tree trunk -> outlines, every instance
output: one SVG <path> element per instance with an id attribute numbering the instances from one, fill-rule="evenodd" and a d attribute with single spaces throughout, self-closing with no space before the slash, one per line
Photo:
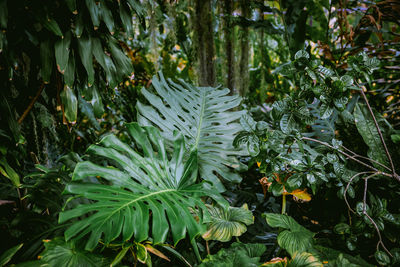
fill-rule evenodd
<path id="1" fill-rule="evenodd" d="M 248 27 L 243 27 L 241 33 L 240 43 L 241 51 L 239 67 L 239 78 L 240 82 L 239 86 L 239 92 L 241 96 L 243 96 L 247 93 L 249 80 L 249 73 L 248 69 L 249 61 L 249 31 Z M 247 0 L 241 0 L 240 3 L 242 14 L 243 17 L 248 18 L 250 15 L 250 9 L 249 4 Z"/>
<path id="2" fill-rule="evenodd" d="M 235 80 L 235 63 L 234 48 L 235 50 L 234 41 L 234 37 L 235 33 L 234 28 L 232 21 L 233 1 L 231 0 L 224 0 L 223 4 L 224 10 L 224 31 L 226 55 L 227 73 L 227 77 L 226 86 L 230 89 L 232 94 L 237 93 L 236 85 Z"/>
<path id="3" fill-rule="evenodd" d="M 198 70 L 199 86 L 216 86 L 215 54 L 215 50 L 213 28 L 213 17 L 211 5 L 211 0 L 195 0 L 195 16 L 194 18 L 196 50 L 197 50 Z"/>

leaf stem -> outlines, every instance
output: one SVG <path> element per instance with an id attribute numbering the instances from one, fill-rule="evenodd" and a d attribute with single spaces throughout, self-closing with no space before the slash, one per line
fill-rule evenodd
<path id="1" fill-rule="evenodd" d="M 286 214 L 286 196 L 284 193 L 282 196 L 282 207 L 281 214 Z"/>
<path id="2" fill-rule="evenodd" d="M 192 246 L 197 259 L 198 263 L 201 263 L 202 261 L 198 248 L 195 238 L 194 237 L 191 241 Z"/>

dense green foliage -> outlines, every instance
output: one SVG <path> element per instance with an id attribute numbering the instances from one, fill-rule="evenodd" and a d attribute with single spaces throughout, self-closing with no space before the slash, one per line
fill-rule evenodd
<path id="1" fill-rule="evenodd" d="M 0 194 L 0 266 L 274 266 L 278 267 L 347 266 L 400 266 L 400 160 L 399 65 L 400 3 L 395 0 L 358 1 L 348 0 L 220 0 L 118 0 L 88 0 L 22 1 L 0 0 Z"/>

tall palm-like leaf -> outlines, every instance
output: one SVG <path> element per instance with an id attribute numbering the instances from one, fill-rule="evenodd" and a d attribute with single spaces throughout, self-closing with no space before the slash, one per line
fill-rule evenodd
<path id="1" fill-rule="evenodd" d="M 155 76 L 152 81 L 153 86 L 158 95 L 154 95 L 144 88 L 142 89 L 142 93 L 151 105 L 151 107 L 138 102 L 137 106 L 138 114 L 138 121 L 143 125 L 152 125 L 160 128 L 164 137 L 169 140 L 173 140 L 173 134 L 176 129 L 184 135 L 187 145 L 193 150 L 197 150 L 199 169 L 202 178 L 212 182 L 220 191 L 224 191 L 224 188 L 218 177 L 219 176 L 228 181 L 235 182 L 241 182 L 241 177 L 231 169 L 238 168 L 241 164 L 237 159 L 237 155 L 243 155 L 247 153 L 243 150 L 236 149 L 232 146 L 232 142 L 239 131 L 243 130 L 237 121 L 244 113 L 241 111 L 231 111 L 240 104 L 241 100 L 240 96 L 229 96 L 229 89 L 221 89 L 209 87 L 196 87 L 180 80 L 177 84 L 170 80 L 166 81 L 161 72 L 159 77 Z"/>
<path id="2" fill-rule="evenodd" d="M 141 127 L 136 123 L 127 124 L 128 131 L 142 151 L 143 157 L 113 135 L 109 135 L 102 139 L 99 144 L 90 146 L 88 152 L 104 158 L 111 166 L 104 167 L 88 161 L 78 163 L 75 169 L 72 180 L 81 182 L 68 185 L 66 191 L 86 198 L 95 202 L 88 204 L 82 204 L 68 211 L 63 211 L 60 215 L 60 222 L 85 216 L 86 217 L 74 222 L 65 232 L 66 241 L 72 238 L 80 239 L 88 235 L 85 249 L 93 249 L 101 238 L 106 244 L 122 235 L 123 240 L 129 240 L 133 237 L 139 242 L 149 238 L 149 225 L 152 225 L 151 235 L 155 243 L 160 243 L 165 241 L 170 230 L 175 243 L 186 236 L 186 230 L 191 238 L 204 231 L 200 222 L 195 221 L 191 211 L 199 210 L 199 215 L 209 216 L 206 207 L 201 200 L 200 196 L 209 196 L 226 207 L 227 203 L 208 182 L 196 183 L 198 172 L 195 151 L 189 156 L 188 160 L 184 163 L 184 157 L 186 150 L 183 135 L 174 135 L 174 150 L 171 158 L 167 156 L 162 136 L 155 127 Z M 110 183 L 106 185 L 97 183 L 88 183 L 86 178 L 100 176 Z"/>

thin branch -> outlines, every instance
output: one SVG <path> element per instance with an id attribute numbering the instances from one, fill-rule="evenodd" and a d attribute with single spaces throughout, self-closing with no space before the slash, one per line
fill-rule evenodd
<path id="1" fill-rule="evenodd" d="M 380 139 L 385 151 L 387 157 L 391 166 L 392 173 L 394 178 L 400 181 L 400 176 L 396 174 L 394 165 L 391 157 L 386 144 L 384 140 L 383 136 L 377 121 L 371 107 L 365 94 L 363 88 L 362 88 L 357 84 L 361 89 L 360 91 L 363 98 L 372 117 L 376 128 Z"/>
<path id="2" fill-rule="evenodd" d="M 356 212 L 351 208 L 349 203 L 347 199 L 347 192 L 351 183 L 352 183 L 353 179 L 354 179 L 358 176 L 363 174 L 372 173 L 369 171 L 365 171 L 367 172 L 362 172 L 358 173 L 351 177 L 349 181 L 346 186 L 344 193 L 344 199 L 346 204 L 348 208 L 352 213 L 356 214 Z"/>
<path id="3" fill-rule="evenodd" d="M 21 124 L 25 118 L 29 113 L 30 111 L 33 107 L 35 103 L 41 94 L 44 88 L 44 83 L 43 81 L 39 88 L 35 96 L 31 101 L 28 106 L 25 110 L 22 115 L 18 120 L 18 123 Z"/>
<path id="4" fill-rule="evenodd" d="M 352 156 L 356 158 L 358 157 L 359 158 L 364 159 L 381 166 L 382 167 L 390 171 L 391 171 L 391 169 L 385 165 L 375 160 L 371 159 L 370 158 L 359 155 L 347 148 L 342 145 L 341 147 L 347 151 L 347 152 L 352 153 Z"/>
<path id="5" fill-rule="evenodd" d="M 377 169 L 374 167 L 366 163 L 359 160 L 353 156 L 343 151 L 338 149 L 327 143 L 313 138 L 306 137 L 302 137 L 303 140 L 306 140 L 315 142 L 330 148 L 337 151 L 350 159 L 372 170 L 375 172 L 380 172 L 380 173 L 381 174 L 388 177 L 392 177 L 392 175 L 384 172 L 381 172 Z"/>
<path id="6" fill-rule="evenodd" d="M 376 174 L 373 174 L 364 178 L 365 180 L 364 186 L 363 205 L 363 215 L 365 215 L 370 221 L 373 224 L 376 231 L 378 235 L 379 240 L 377 244 L 377 250 L 379 250 L 379 245 L 381 245 L 384 250 L 392 257 L 394 257 L 393 256 L 386 247 L 383 242 L 381 234 L 379 229 L 377 225 L 373 219 L 369 216 L 366 210 L 366 196 L 368 185 L 368 179 L 374 176 L 378 175 L 378 173 L 374 173 Z"/>

